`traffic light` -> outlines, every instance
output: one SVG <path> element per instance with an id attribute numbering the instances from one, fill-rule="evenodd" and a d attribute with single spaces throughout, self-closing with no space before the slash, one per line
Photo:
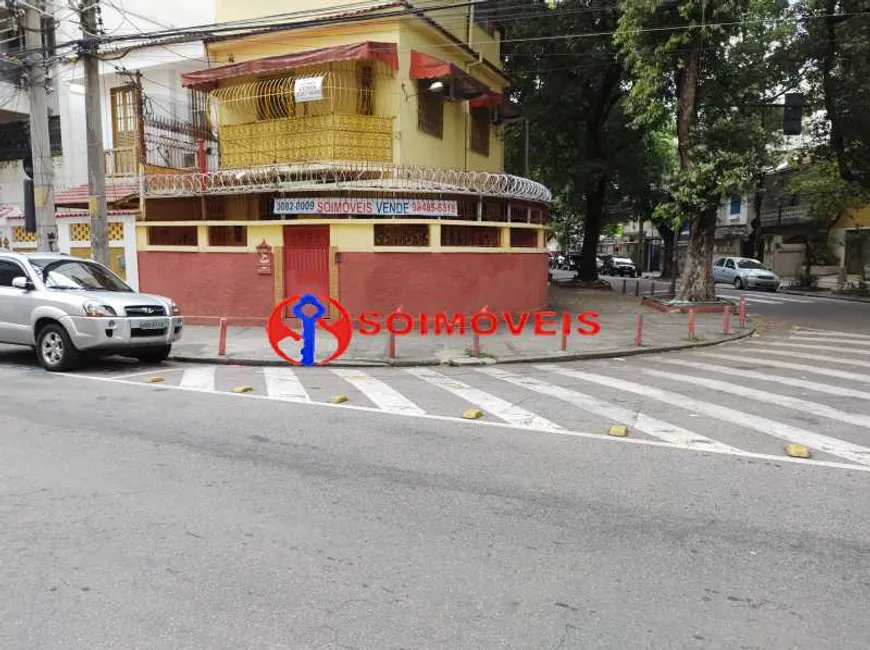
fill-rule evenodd
<path id="1" fill-rule="evenodd" d="M 790 93 L 785 95 L 784 116 L 783 130 L 785 135 L 800 135 L 802 132 L 802 125 L 804 102 L 804 96 L 800 93 Z"/>

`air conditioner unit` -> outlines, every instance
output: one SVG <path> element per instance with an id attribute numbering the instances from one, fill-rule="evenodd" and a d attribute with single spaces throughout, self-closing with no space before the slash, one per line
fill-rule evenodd
<path id="1" fill-rule="evenodd" d="M 197 167 L 197 158 L 196 154 L 190 153 L 184 153 L 182 160 L 182 167 L 186 169 L 195 168 Z"/>

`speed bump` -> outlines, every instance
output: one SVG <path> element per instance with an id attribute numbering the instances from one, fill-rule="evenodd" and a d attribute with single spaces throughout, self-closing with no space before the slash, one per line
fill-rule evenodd
<path id="1" fill-rule="evenodd" d="M 233 392 L 238 394 L 249 393 L 254 391 L 254 388 L 250 386 L 240 386 L 233 388 Z"/>
<path id="2" fill-rule="evenodd" d="M 483 412 L 479 409 L 469 409 L 462 414 L 462 418 L 467 419 L 479 419 L 483 417 Z"/>
<path id="3" fill-rule="evenodd" d="M 615 437 L 628 437 L 628 428 L 624 425 L 612 425 L 608 431 L 608 435 Z"/>
<path id="4" fill-rule="evenodd" d="M 165 381 L 166 380 L 162 377 L 151 377 L 146 380 L 145 379 L 145 383 L 152 384 L 161 383 Z"/>
<path id="5" fill-rule="evenodd" d="M 335 404 L 340 404 L 345 403 L 349 401 L 347 396 L 343 395 L 335 395 L 337 396 L 333 396 L 330 400 L 330 403 Z"/>
<path id="6" fill-rule="evenodd" d="M 798 444 L 790 444 L 786 446 L 786 452 L 789 456 L 797 458 L 810 458 L 811 456 L 810 452 L 804 445 Z"/>

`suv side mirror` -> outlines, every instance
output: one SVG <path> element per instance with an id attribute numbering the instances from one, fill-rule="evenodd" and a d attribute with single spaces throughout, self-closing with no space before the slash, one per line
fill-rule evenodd
<path id="1" fill-rule="evenodd" d="M 20 277 L 15 277 L 12 281 L 12 287 L 23 290 L 28 291 L 35 289 L 34 283 L 28 279 L 22 276 L 18 276 Z"/>

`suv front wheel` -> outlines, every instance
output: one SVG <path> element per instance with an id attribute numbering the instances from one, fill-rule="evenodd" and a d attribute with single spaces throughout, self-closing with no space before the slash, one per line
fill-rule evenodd
<path id="1" fill-rule="evenodd" d="M 36 350 L 38 359 L 41 365 L 47 370 L 55 372 L 61 372 L 73 368 L 80 361 L 80 353 L 73 345 L 64 327 L 58 324 L 51 323 L 43 327 L 38 336 Z"/>

